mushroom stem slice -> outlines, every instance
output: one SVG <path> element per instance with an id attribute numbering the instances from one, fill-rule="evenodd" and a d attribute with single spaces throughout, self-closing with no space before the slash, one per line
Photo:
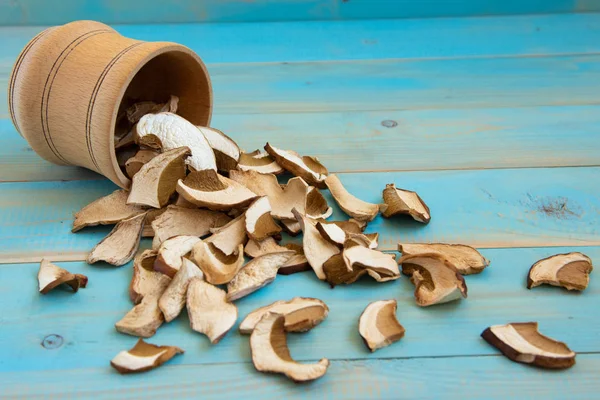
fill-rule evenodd
<path id="1" fill-rule="evenodd" d="M 344 187 L 336 174 L 331 174 L 324 181 L 331 194 L 338 205 L 346 214 L 359 221 L 367 222 L 373 220 L 377 215 L 379 211 L 379 205 L 363 201 L 350 194 Z"/>
<path id="2" fill-rule="evenodd" d="M 213 128 L 197 126 L 197 127 L 206 138 L 214 153 L 218 170 L 225 172 L 236 169 L 240 155 L 240 150 L 235 141 L 221 131 Z"/>
<path id="3" fill-rule="evenodd" d="M 77 292 L 80 287 L 85 288 L 87 284 L 88 280 L 87 276 L 80 274 L 73 274 L 68 271 L 53 264 L 49 261 L 45 259 L 42 259 L 40 265 L 38 276 L 39 292 L 45 294 L 62 284 L 65 284 L 72 288 L 73 292 Z"/>
<path id="4" fill-rule="evenodd" d="M 204 334 L 208 337 L 212 344 L 217 344 L 235 324 L 238 314 L 237 306 L 227 301 L 227 294 L 222 290 L 198 278 L 193 278 L 189 283 L 187 294 L 187 308 L 190 320 L 190 325 L 193 330 Z"/>
<path id="5" fill-rule="evenodd" d="M 373 302 L 368 305 L 360 316 L 359 323 L 359 332 L 366 346 L 373 352 L 383 347 L 385 347 L 399 340 L 404 336 L 405 330 L 403 326 L 399 323 L 396 317 L 397 304 L 397 300 L 383 300 Z"/>
<path id="6" fill-rule="evenodd" d="M 266 239 L 267 237 L 275 235 L 281 232 L 281 227 L 275 223 L 271 215 L 271 206 L 268 197 L 263 196 L 252 203 L 246 212 L 246 232 L 251 239 L 259 241 Z"/>
<path id="7" fill-rule="evenodd" d="M 122 189 L 115 191 L 108 195 L 96 200 L 83 208 L 75 214 L 73 223 L 72 232 L 76 232 L 85 227 L 90 226 L 115 224 L 121 221 L 144 213 L 145 209 L 135 205 L 128 205 L 127 200 L 129 192 Z"/>
<path id="8" fill-rule="evenodd" d="M 198 241 L 193 248 L 191 258 L 199 266 L 203 273 L 206 281 L 214 285 L 219 285 L 229 283 L 242 267 L 244 262 L 243 245 L 239 243 L 237 251 L 227 256 L 213 244 L 205 241 Z"/>
<path id="9" fill-rule="evenodd" d="M 253 171 L 264 174 L 273 174 L 278 175 L 283 173 L 284 169 L 267 153 L 262 153 L 257 150 L 256 154 L 250 153 L 241 153 L 238 164 L 238 169 L 244 171 Z"/>
<path id="10" fill-rule="evenodd" d="M 173 278 L 182 265 L 182 258 L 191 252 L 195 244 L 202 240 L 196 236 L 176 236 L 165 241 L 161 244 L 158 250 L 158 255 L 154 264 L 154 270 Z"/>
<path id="11" fill-rule="evenodd" d="M 470 246 L 459 244 L 429 243 L 418 243 L 402 244 L 398 243 L 398 251 L 405 255 L 417 255 L 427 253 L 435 253 L 441 255 L 453 264 L 462 275 L 476 274 L 481 272 L 491 263 L 474 248 Z"/>
<path id="12" fill-rule="evenodd" d="M 314 380 L 320 378 L 325 374 L 329 366 L 329 360 L 324 358 L 315 364 L 301 364 L 293 360 L 287 346 L 287 340 L 285 330 L 285 316 L 278 314 L 269 312 L 257 323 L 250 337 L 250 344 L 253 364 L 258 371 L 264 372 L 281 373 L 296 382 L 302 382 Z"/>
<path id="13" fill-rule="evenodd" d="M 327 170 L 319 161 L 312 157 L 300 157 L 297 153 L 280 149 L 272 146 L 268 143 L 264 146 L 267 153 L 272 156 L 279 165 L 294 175 L 302 178 L 309 184 L 321 188 L 325 188 L 324 181 L 328 174 Z"/>
<path id="14" fill-rule="evenodd" d="M 417 221 L 427 224 L 431 218 L 429 208 L 416 192 L 396 188 L 393 183 L 387 185 L 383 192 L 383 197 L 385 205 L 382 208 L 382 215 L 387 218 L 400 214 L 407 214 Z"/>
<path id="15" fill-rule="evenodd" d="M 528 289 L 544 284 L 556 286 L 561 286 L 569 290 L 577 290 L 581 291 L 587 288 L 589 281 L 589 275 L 593 269 L 592 262 L 589 257 L 579 252 L 574 252 L 565 254 L 558 254 L 538 261 L 530 268 L 527 280 L 527 285 Z"/>
<path id="16" fill-rule="evenodd" d="M 376 275 L 369 274 L 379 282 L 381 282 L 398 279 L 400 275 L 399 269 L 395 259 L 395 255 L 385 253 L 360 246 L 354 246 L 343 251 L 344 260 L 349 271 L 357 269 L 365 269 L 370 272 L 374 272 Z"/>
<path id="17" fill-rule="evenodd" d="M 147 371 L 158 367 L 165 363 L 178 354 L 184 354 L 183 350 L 174 346 L 159 346 L 147 343 L 140 339 L 132 349 L 126 351 L 122 351 L 113 358 L 110 363 L 112 367 L 122 374 L 135 373 Z"/>
<path id="18" fill-rule="evenodd" d="M 273 303 L 255 310 L 248 314 L 238 327 L 241 334 L 251 334 L 257 324 L 267 313 L 271 312 L 283 315 L 285 319 L 284 327 L 286 332 L 306 332 L 322 322 L 327 317 L 329 310 L 327 306 L 323 301 L 313 298 L 295 297 L 288 301 L 277 301 Z"/>
<path id="19" fill-rule="evenodd" d="M 116 330 L 121 333 L 145 338 L 153 336 L 164 321 L 163 315 L 158 305 L 159 299 L 163 291 L 157 291 L 151 294 L 146 294 L 143 298 L 141 302 L 132 309 L 119 321 L 115 325 Z"/>
<path id="20" fill-rule="evenodd" d="M 125 163 L 125 169 L 127 174 L 129 178 L 133 178 L 137 174 L 141 168 L 155 157 L 159 155 L 160 153 L 154 150 L 142 149 L 136 152 L 134 156 L 128 159 Z"/>
<path id="21" fill-rule="evenodd" d="M 555 369 L 563 369 L 571 367 L 575 364 L 575 354 L 565 343 L 557 341 L 539 333 L 537 322 L 528 322 L 524 323 L 511 323 L 504 325 L 498 325 L 492 326 L 484 330 L 481 335 L 488 343 L 497 348 L 508 358 L 516 362 L 531 364 L 539 367 Z"/>
<path id="22" fill-rule="evenodd" d="M 119 222 L 107 236 L 99 243 L 92 250 L 86 259 L 89 265 L 99 261 L 103 261 L 116 266 L 120 266 L 126 264 L 133 258 L 139 247 L 141 237 L 146 214 L 140 214 Z"/>
<path id="23" fill-rule="evenodd" d="M 213 244 L 216 248 L 223 252 L 226 256 L 233 254 L 239 250 L 239 246 L 246 244 L 248 239 L 247 237 L 245 221 L 245 214 L 243 213 L 225 225 L 220 227 L 211 229 L 212 235 L 205 239 L 205 242 Z"/>
<path id="24" fill-rule="evenodd" d="M 182 263 L 181 267 L 177 272 L 166 289 L 161 296 L 158 303 L 159 307 L 162 312 L 166 322 L 169 322 L 175 319 L 181 312 L 185 306 L 188 287 L 190 280 L 196 277 L 203 279 L 204 277 L 202 272 L 198 266 L 188 259 L 182 257 Z"/>
<path id="25" fill-rule="evenodd" d="M 129 293 L 131 301 L 135 304 L 139 304 L 146 295 L 151 295 L 158 291 L 163 291 L 167 286 L 171 280 L 170 277 L 158 272 L 154 271 L 153 267 L 157 254 L 156 250 L 146 250 L 135 257 L 133 265 L 133 275 L 129 287 Z"/>

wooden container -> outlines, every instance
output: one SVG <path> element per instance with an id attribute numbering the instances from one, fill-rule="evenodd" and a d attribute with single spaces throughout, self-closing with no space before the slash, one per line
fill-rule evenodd
<path id="1" fill-rule="evenodd" d="M 143 42 L 124 37 L 108 26 L 95 21 L 77 21 L 65 25 L 46 29 L 31 40 L 18 57 L 9 80 L 8 103 L 11 117 L 17 130 L 28 142 L 35 152 L 45 159 L 56 164 L 81 166 L 98 172 L 122 187 L 128 188 L 130 181 L 118 166 L 114 146 L 114 135 L 117 116 L 127 104 L 139 100 L 166 101 L 172 93 L 180 98 L 178 113 L 196 125 L 209 126 L 212 108 L 212 92 L 209 75 L 201 59 L 191 50 L 181 45 L 167 42 Z"/>

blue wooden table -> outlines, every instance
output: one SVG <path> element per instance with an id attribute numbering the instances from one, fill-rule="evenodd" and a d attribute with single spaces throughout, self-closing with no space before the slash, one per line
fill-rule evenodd
<path id="1" fill-rule="evenodd" d="M 600 13 L 599 1 L 374 1 L 180 1 L 170 6 L 151 0 L 143 11 L 110 1 L 49 3 L 33 0 L 0 2 L 0 58 L 0 92 L 5 93 L 10 69 L 20 49 L 44 26 L 88 17 L 110 23 L 121 33 L 138 39 L 176 41 L 193 48 L 207 61 L 215 90 L 214 126 L 233 136 L 248 152 L 267 143 L 316 156 L 359 198 L 378 203 L 386 182 L 417 191 L 433 211 L 429 226 L 378 217 L 367 229 L 381 234 L 380 249 L 393 252 L 398 242 L 455 242 L 477 246 L 492 265 L 481 274 L 467 277 L 469 299 L 424 309 L 415 306 L 412 285 L 406 278 L 380 285 L 367 280 L 332 290 L 309 273 L 278 277 L 275 283 L 238 302 L 241 316 L 273 301 L 302 295 L 323 299 L 332 310 L 324 323 L 307 334 L 289 336 L 291 354 L 303 362 L 328 357 L 332 364 L 324 379 L 299 386 L 283 378 L 256 372 L 251 362 L 248 338 L 232 331 L 216 346 L 190 329 L 186 315 L 162 327 L 150 342 L 180 346 L 186 353 L 150 373 L 122 377 L 109 367 L 109 360 L 119 351 L 132 347 L 136 339 L 116 332 L 113 325 L 132 307 L 127 292 L 132 267 L 92 267 L 83 262 L 87 253 L 111 228 L 99 227 L 71 234 L 72 213 L 116 187 L 88 170 L 50 165 L 38 157 L 17 133 L 9 120 L 5 95 L 0 102 L 0 398 L 41 398 L 247 399 L 486 398 L 592 399 L 600 397 L 600 278 L 593 271 L 588 289 L 580 294 L 549 287 L 525 289 L 526 271 L 537 260 L 559 252 L 582 251 L 600 265 Z M 544 371 L 508 361 L 478 336 L 486 326 L 519 321 L 539 321 L 541 332 L 567 343 L 578 354 L 576 366 L 566 371 Z M 399 319 L 407 331 L 402 341 L 371 355 L 356 330 L 359 314 L 370 301 L 397 298 Z M 41 257 L 48 257 L 73 272 L 89 275 L 89 287 L 75 294 L 57 291 L 45 296 L 38 295 L 36 276 Z M 336 207 L 334 219 L 345 217 Z"/>

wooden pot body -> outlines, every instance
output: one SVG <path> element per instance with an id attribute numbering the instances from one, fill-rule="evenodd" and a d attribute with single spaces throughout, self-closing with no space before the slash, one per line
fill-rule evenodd
<path id="1" fill-rule="evenodd" d="M 80 166 L 98 172 L 122 187 L 128 188 L 131 183 L 118 166 L 114 146 L 114 137 L 117 115 L 128 105 L 141 100 L 166 101 L 172 93 L 180 98 L 178 113 L 196 125 L 209 126 L 212 109 L 212 92 L 209 75 L 201 59 L 191 50 L 184 46 L 166 42 L 143 42 L 124 37 L 108 26 L 95 21 L 78 21 L 46 29 L 31 40 L 19 55 L 9 79 L 8 104 L 11 117 L 17 130 L 28 142 L 35 152 L 45 159 L 55 164 Z"/>

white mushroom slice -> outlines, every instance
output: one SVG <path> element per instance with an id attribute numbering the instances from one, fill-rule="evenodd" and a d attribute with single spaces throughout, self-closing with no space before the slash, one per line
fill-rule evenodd
<path id="1" fill-rule="evenodd" d="M 226 172 L 237 168 L 239 157 L 240 159 L 240 150 L 235 141 L 219 130 L 212 128 L 197 126 L 205 137 L 212 148 L 215 155 L 218 170 Z"/>
<path id="2" fill-rule="evenodd" d="M 383 197 L 384 203 L 381 208 L 382 215 L 387 218 L 401 214 L 408 214 L 415 220 L 427 224 L 431 218 L 429 208 L 416 192 L 396 188 L 394 184 L 387 184 L 385 189 L 383 191 Z"/>
<path id="3" fill-rule="evenodd" d="M 404 256 L 399 259 L 398 264 L 402 264 L 402 273 L 411 277 L 411 281 L 415 286 L 415 290 L 414 295 L 418 306 L 428 306 L 452 301 L 467 297 L 467 287 L 464 278 L 450 262 L 438 254 L 432 253 L 416 255 Z"/>
<path id="4" fill-rule="evenodd" d="M 188 147 L 191 151 L 192 155 L 186 159 L 186 164 L 197 171 L 210 169 L 216 171 L 216 161 L 213 151 L 205 137 L 199 129 L 185 119 L 175 114 L 167 112 L 145 115 L 141 118 L 136 126 L 135 133 L 138 144 L 155 149 L 169 150 L 181 147 Z"/>
<path id="5" fill-rule="evenodd" d="M 120 266 L 125 264 L 133 258 L 139 247 L 144 222 L 145 218 L 145 214 L 140 214 L 119 222 L 107 236 L 99 243 L 92 250 L 86 259 L 89 265 L 99 261 L 103 261 L 116 266 Z"/>
<path id="6" fill-rule="evenodd" d="M 244 252 L 248 257 L 254 258 L 259 257 L 266 254 L 280 252 L 290 250 L 285 247 L 278 244 L 276 240 L 272 237 L 268 237 L 261 241 L 256 241 L 252 239 L 248 240 L 248 241 L 245 247 Z"/>
<path id="7" fill-rule="evenodd" d="M 405 329 L 398 321 L 396 317 L 397 304 L 397 300 L 384 300 L 372 302 L 368 305 L 360 316 L 359 323 L 359 332 L 368 348 L 373 352 L 400 340 L 405 335 Z"/>
<path id="8" fill-rule="evenodd" d="M 122 189 L 115 191 L 108 195 L 96 200 L 85 207 L 75 214 L 73 223 L 72 232 L 76 232 L 85 227 L 90 226 L 114 224 L 145 212 L 145 208 L 134 205 L 127 205 L 128 192 Z"/>
<path id="9" fill-rule="evenodd" d="M 164 290 L 171 280 L 169 277 L 159 272 L 154 271 L 153 267 L 157 254 L 156 250 L 146 250 L 135 257 L 133 265 L 133 274 L 129 289 L 130 300 L 135 304 L 139 304 L 145 295 L 151 295 L 155 292 Z"/>
<path id="10" fill-rule="evenodd" d="M 39 292 L 45 294 L 62 284 L 65 284 L 72 288 L 73 292 L 77 292 L 80 287 L 85 288 L 88 280 L 87 276 L 80 274 L 73 274 L 68 271 L 53 264 L 49 261 L 45 259 L 42 259 L 40 265 L 38 276 Z"/>
<path id="11" fill-rule="evenodd" d="M 293 152 L 280 149 L 272 146 L 267 142 L 265 149 L 275 160 L 279 165 L 296 176 L 303 178 L 308 184 L 321 188 L 325 188 L 324 181 L 328 174 L 327 169 L 314 158 L 307 156 L 301 157 Z"/>
<path id="12" fill-rule="evenodd" d="M 204 334 L 208 337 L 212 344 L 217 344 L 233 326 L 237 320 L 238 312 L 237 307 L 233 304 L 228 302 L 226 292 L 198 278 L 194 278 L 189 282 L 187 297 L 187 308 L 190 321 L 190 325 L 193 330 Z"/>
<path id="13" fill-rule="evenodd" d="M 185 353 L 182 349 L 174 346 L 158 346 L 144 342 L 142 339 L 139 339 L 135 346 L 131 349 L 127 351 L 121 351 L 112 359 L 110 363 L 112 367 L 122 374 L 135 373 L 147 371 L 158 367 L 168 361 L 176 355 Z"/>
<path id="14" fill-rule="evenodd" d="M 199 241 L 194 245 L 191 256 L 192 260 L 198 265 L 204 274 L 206 281 L 212 284 L 217 285 L 225 284 L 232 280 L 233 278 L 243 266 L 244 260 L 243 245 L 239 243 L 237 251 L 227 256 L 213 244 L 203 241 Z"/>
<path id="15" fill-rule="evenodd" d="M 281 373 L 296 382 L 302 382 L 314 380 L 323 376 L 326 372 L 329 366 L 329 360 L 324 358 L 315 364 L 302 364 L 298 363 L 291 358 L 287 344 L 285 329 L 285 316 L 273 313 L 267 313 L 256 325 L 251 335 L 250 344 L 253 364 L 258 371 L 264 372 Z"/>
<path id="16" fill-rule="evenodd" d="M 327 317 L 329 310 L 327 306 L 323 301 L 313 298 L 295 297 L 288 301 L 277 301 L 269 305 L 259 308 L 248 314 L 238 327 L 241 334 L 251 334 L 257 324 L 267 313 L 271 312 L 285 316 L 284 329 L 288 332 L 306 332 L 322 322 Z"/>
<path id="17" fill-rule="evenodd" d="M 125 163 L 125 169 L 127 174 L 129 178 L 133 178 L 141 168 L 155 157 L 161 153 L 154 150 L 142 149 L 136 152 L 134 156 L 128 159 Z"/>
<path id="18" fill-rule="evenodd" d="M 276 174 L 274 175 L 282 174 L 285 170 L 267 153 L 262 153 L 257 150 L 257 154 L 247 153 L 241 153 L 238 163 L 238 169 L 244 171 L 253 171 L 264 174 Z"/>
<path id="19" fill-rule="evenodd" d="M 371 276 L 379 282 L 383 282 L 398 279 L 400 274 L 395 258 L 395 254 L 388 254 L 375 250 L 360 246 L 356 246 L 345 249 L 342 254 L 347 267 L 349 271 L 357 269 L 366 269 L 370 276 Z"/>
<path id="20" fill-rule="evenodd" d="M 293 219 L 283 219 L 279 221 L 284 231 L 286 231 L 289 235 L 294 237 L 298 235 L 302 232 L 302 229 L 300 224 L 297 220 Z"/>
<path id="21" fill-rule="evenodd" d="M 492 326 L 484 330 L 481 335 L 488 343 L 497 348 L 508 358 L 516 362 L 531 364 L 539 367 L 555 369 L 563 369 L 568 368 L 574 365 L 576 355 L 565 343 L 557 341 L 539 333 L 537 322 L 528 322 L 524 323 L 511 323 L 504 325 L 498 325 Z"/>
<path id="22" fill-rule="evenodd" d="M 202 237 L 209 234 L 211 228 L 219 227 L 227 223 L 232 219 L 225 214 L 217 211 L 185 208 L 171 205 L 167 207 L 166 211 L 159 215 L 151 224 L 155 234 L 152 244 L 152 248 L 158 249 L 162 242 L 172 237 L 181 235 Z"/>
<path id="23" fill-rule="evenodd" d="M 153 336 L 164 321 L 163 315 L 158 305 L 158 301 L 164 290 L 150 294 L 146 294 L 140 303 L 135 306 L 119 321 L 115 325 L 116 330 L 121 333 L 141 337 L 149 337 Z"/>
<path id="24" fill-rule="evenodd" d="M 199 267 L 191 261 L 183 257 L 181 267 L 177 272 L 166 289 L 161 296 L 158 303 L 159 307 L 162 312 L 166 322 L 169 322 L 175 319 L 181 312 L 185 306 L 188 287 L 191 280 L 196 277 L 202 279 L 203 279 L 203 274 Z"/>
<path id="25" fill-rule="evenodd" d="M 398 251 L 405 255 L 416 255 L 426 253 L 434 253 L 439 254 L 451 262 L 462 275 L 477 274 L 484 270 L 491 262 L 484 257 L 474 248 L 470 246 L 459 244 L 429 243 L 411 243 L 402 244 L 398 243 Z"/>
<path id="26" fill-rule="evenodd" d="M 334 199 L 341 209 L 347 214 L 357 220 L 367 222 L 373 220 L 377 215 L 379 211 L 379 205 L 362 201 L 349 193 L 344 187 L 339 179 L 335 174 L 331 174 L 325 179 L 325 183 Z"/>
<path id="27" fill-rule="evenodd" d="M 151 209 L 147 211 L 142 232 L 142 237 L 154 237 L 154 230 L 152 227 L 152 222 L 168 209 L 164 207 L 159 209 Z"/>
<path id="28" fill-rule="evenodd" d="M 199 237 L 182 235 L 171 238 L 163 242 L 158 249 L 158 255 L 154 264 L 154 270 L 173 278 L 182 265 L 182 258 L 191 252 L 195 244 L 201 241 Z"/>
<path id="29" fill-rule="evenodd" d="M 271 216 L 271 207 L 268 197 L 261 197 L 253 202 L 245 213 L 246 217 L 246 232 L 251 239 L 259 241 L 263 240 L 270 236 L 272 236 L 281 232 L 281 227 L 277 225 Z"/>
<path id="30" fill-rule="evenodd" d="M 242 298 L 267 285 L 276 279 L 278 269 L 287 262 L 295 254 L 294 250 L 276 253 L 270 253 L 256 258 L 247 263 L 227 285 L 227 301 L 233 301 Z"/>
<path id="31" fill-rule="evenodd" d="M 527 280 L 527 285 L 528 289 L 544 284 L 563 287 L 569 290 L 575 290 L 582 291 L 586 289 L 589 283 L 589 275 L 593 269 L 592 262 L 589 257 L 579 252 L 573 252 L 565 254 L 558 254 L 538 261 L 530 268 Z"/>
<path id="32" fill-rule="evenodd" d="M 288 243 L 284 247 L 297 253 L 287 262 L 278 269 L 278 274 L 283 275 L 288 275 L 296 273 L 301 272 L 312 270 L 304 253 L 303 246 L 293 243 Z"/>
<path id="33" fill-rule="evenodd" d="M 245 214 L 241 214 L 227 224 L 221 227 L 211 229 L 212 235 L 205 239 L 205 242 L 212 244 L 226 255 L 234 254 L 238 250 L 240 245 L 244 245 L 247 241 L 247 237 L 245 225 Z"/>

